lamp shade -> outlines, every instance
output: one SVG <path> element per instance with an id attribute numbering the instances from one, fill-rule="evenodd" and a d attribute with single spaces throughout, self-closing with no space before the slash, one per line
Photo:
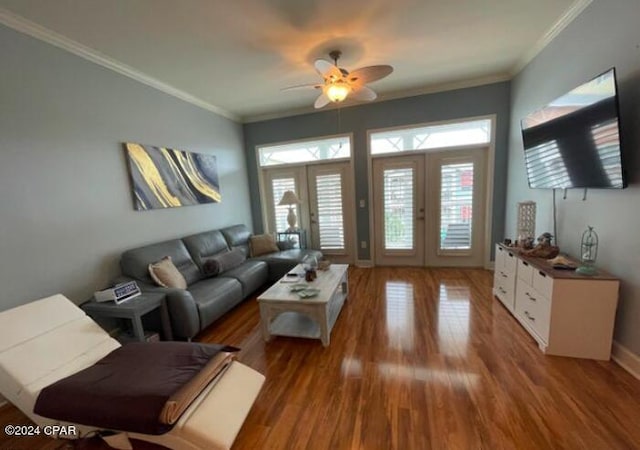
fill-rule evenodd
<path id="1" fill-rule="evenodd" d="M 291 206 L 289 205 L 300 204 L 301 202 L 294 191 L 288 190 L 283 193 L 282 198 L 278 204 L 278 206 L 286 205 Z"/>

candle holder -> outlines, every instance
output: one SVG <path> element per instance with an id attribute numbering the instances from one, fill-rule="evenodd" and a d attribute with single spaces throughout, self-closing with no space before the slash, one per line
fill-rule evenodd
<path id="1" fill-rule="evenodd" d="M 595 262 L 596 262 L 598 247 L 598 236 L 591 226 L 588 226 L 588 229 L 583 232 L 581 242 L 581 261 L 582 265 L 576 269 L 576 272 L 585 275 L 592 275 L 596 273 Z"/>

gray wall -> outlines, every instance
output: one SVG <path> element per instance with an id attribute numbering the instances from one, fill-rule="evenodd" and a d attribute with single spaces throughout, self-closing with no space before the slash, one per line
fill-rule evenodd
<path id="1" fill-rule="evenodd" d="M 366 199 L 367 207 L 357 209 L 357 242 L 368 241 L 367 249 L 359 249 L 358 260 L 370 260 L 370 253 L 367 157 L 367 130 L 493 114 L 497 114 L 493 223 L 493 240 L 503 237 L 504 208 L 507 159 L 507 146 L 509 119 L 509 82 L 481 86 L 387 101 L 341 109 L 340 133 L 353 133 L 353 154 L 356 174 L 355 187 L 357 200 Z M 255 147 L 263 144 L 332 135 L 338 133 L 337 109 L 315 113 L 245 124 L 244 129 L 245 146 L 252 198 L 259 198 L 259 190 L 255 152 Z M 259 203 L 254 201 L 252 208 L 254 230 L 262 230 L 262 216 Z"/>
<path id="2" fill-rule="evenodd" d="M 600 238 L 597 265 L 622 278 L 621 293 L 614 339 L 640 355 L 640 279 L 638 272 L 640 265 L 640 209 L 637 204 L 640 197 L 638 153 L 640 149 L 640 78 L 640 2 L 636 0 L 596 0 L 512 81 L 512 118 L 510 134 L 507 209 L 505 221 L 506 236 L 516 236 L 516 202 L 532 199 L 538 203 L 536 234 L 552 229 L 552 190 L 531 190 L 527 186 L 519 121 L 522 117 L 576 86 L 613 66 L 617 68 L 626 169 L 630 186 L 625 190 L 589 190 L 586 202 L 582 200 L 582 190 L 569 190 L 567 200 L 562 200 L 562 193 L 558 191 L 558 241 L 562 251 L 578 257 L 581 234 L 588 225 L 594 226 Z"/>
<path id="3" fill-rule="evenodd" d="M 118 257 L 122 250 L 165 239 L 236 223 L 251 223 L 247 178 L 241 126 L 218 115 L 196 107 L 54 47 L 0 26 L 0 192 L 0 253 L 2 260 L 0 271 L 0 310 L 60 291 L 76 302 L 84 300 L 118 273 Z M 122 145 L 124 140 L 171 147 L 217 155 L 223 203 L 143 212 L 134 211 Z"/>

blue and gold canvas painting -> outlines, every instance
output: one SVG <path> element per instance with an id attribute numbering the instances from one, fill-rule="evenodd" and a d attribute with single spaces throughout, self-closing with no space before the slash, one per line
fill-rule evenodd
<path id="1" fill-rule="evenodd" d="M 133 143 L 125 143 L 125 148 L 132 185 L 135 208 L 141 210 L 176 207 L 199 204 L 220 202 L 221 198 L 216 158 L 214 155 L 196 153 L 174 149 L 144 145 Z"/>

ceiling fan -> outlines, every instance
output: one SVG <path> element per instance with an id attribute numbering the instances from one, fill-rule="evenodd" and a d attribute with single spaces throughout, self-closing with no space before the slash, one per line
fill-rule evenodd
<path id="1" fill-rule="evenodd" d="M 362 101 L 374 101 L 378 95 L 365 84 L 384 78 L 393 72 L 393 67 L 388 65 L 379 65 L 363 67 L 350 72 L 338 66 L 338 60 L 343 52 L 338 50 L 330 51 L 329 56 L 333 59 L 333 63 L 323 59 L 317 59 L 314 64 L 315 70 L 323 77 L 323 82 L 288 87 L 281 90 L 305 89 L 309 88 L 322 89 L 322 93 L 314 103 L 314 108 L 319 109 L 332 102 L 337 103 L 344 101 L 347 97 Z"/>

